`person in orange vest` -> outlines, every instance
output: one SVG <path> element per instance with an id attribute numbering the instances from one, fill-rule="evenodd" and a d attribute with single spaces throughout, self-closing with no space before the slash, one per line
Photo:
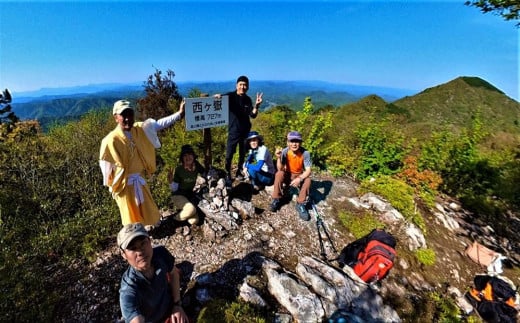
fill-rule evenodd
<path id="1" fill-rule="evenodd" d="M 291 187 L 298 188 L 299 192 L 296 205 L 296 209 L 301 219 L 306 221 L 310 220 L 310 216 L 306 206 L 308 199 L 311 183 L 311 172 L 312 162 L 310 154 L 302 145 L 302 136 L 300 132 L 296 131 L 290 131 L 287 136 L 287 146 L 283 149 L 278 149 L 275 154 L 277 157 L 277 171 L 275 175 L 274 187 L 272 195 L 272 201 L 270 207 L 271 212 L 275 212 L 280 208 L 281 204 L 280 200 L 284 192 L 284 183 L 287 190 Z"/>

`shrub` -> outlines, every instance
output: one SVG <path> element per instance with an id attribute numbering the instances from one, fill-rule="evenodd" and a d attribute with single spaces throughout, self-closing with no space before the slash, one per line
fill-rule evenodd
<path id="1" fill-rule="evenodd" d="M 404 161 L 404 165 L 401 171 L 397 176 L 408 184 L 414 188 L 416 194 L 431 208 L 434 206 L 434 201 L 439 186 L 442 182 L 442 178 L 436 173 L 428 169 L 420 170 L 418 167 L 418 162 L 416 156 L 407 156 Z"/>
<path id="2" fill-rule="evenodd" d="M 319 114 L 313 114 L 314 108 L 310 97 L 306 97 L 301 111 L 296 112 L 296 118 L 288 121 L 288 124 L 291 130 L 296 130 L 302 133 L 304 141 L 303 146 L 310 151 L 313 165 L 323 170 L 328 154 L 328 152 L 325 146 L 324 134 L 328 129 L 332 127 L 332 116 L 330 112 L 323 112 Z"/>
<path id="3" fill-rule="evenodd" d="M 404 139 L 403 135 L 398 131 L 389 129 L 384 122 L 380 123 L 375 123 L 370 122 L 359 125 L 355 132 L 355 136 L 357 141 L 356 146 L 361 152 L 356 172 L 357 177 L 363 179 L 371 176 L 384 175 L 390 175 L 398 172 L 402 165 L 402 159 L 406 152 L 403 145 Z"/>
<path id="4" fill-rule="evenodd" d="M 445 297 L 445 295 L 441 295 L 436 292 L 432 292 L 427 296 L 434 302 L 435 306 L 434 321 L 441 323 L 452 323 L 463 322 L 460 317 L 460 312 L 459 308 L 456 304 L 453 299 L 449 297 Z"/>
<path id="5" fill-rule="evenodd" d="M 358 158 L 359 152 L 354 150 L 348 145 L 345 144 L 345 140 L 340 139 L 332 143 L 328 148 L 328 156 L 326 160 L 326 167 L 332 176 L 339 177 L 348 174 L 352 173 L 352 170 L 355 169 Z"/>
<path id="6" fill-rule="evenodd" d="M 414 192 L 413 188 L 402 181 L 389 176 L 380 176 L 373 179 L 364 179 L 358 189 L 361 194 L 372 192 L 383 197 L 408 220 L 415 224 L 424 232 L 426 231 L 426 225 L 420 213 L 415 210 L 414 197 Z"/>
<path id="7" fill-rule="evenodd" d="M 58 300 L 64 296 L 60 294 L 63 277 L 56 279 L 70 264 L 71 260 L 83 262 L 94 259 L 96 252 L 111 242 L 120 223 L 119 212 L 107 189 L 102 186 L 101 175 L 97 161 L 100 141 L 104 133 L 108 132 L 115 125 L 105 112 L 91 112 L 79 121 L 53 127 L 47 135 L 32 132 L 11 142 L 3 142 L 0 148 L 0 175 L 3 184 L 0 189 L 0 274 L 3 278 L 0 284 L 0 311 L 6 321 L 51 321 Z"/>
<path id="8" fill-rule="evenodd" d="M 434 250 L 427 248 L 424 248 L 416 250 L 415 255 L 418 261 L 422 264 L 426 266 L 431 266 L 435 264 L 436 260 L 436 256 Z"/>

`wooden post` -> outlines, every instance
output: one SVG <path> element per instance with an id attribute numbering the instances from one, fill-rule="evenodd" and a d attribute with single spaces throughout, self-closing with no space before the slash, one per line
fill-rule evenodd
<path id="1" fill-rule="evenodd" d="M 204 154 L 204 166 L 207 172 L 208 169 L 209 170 L 212 164 L 211 143 L 212 143 L 211 128 L 204 128 L 203 131 Z M 205 93 L 201 93 L 199 97 L 209 97 L 209 94 Z"/>

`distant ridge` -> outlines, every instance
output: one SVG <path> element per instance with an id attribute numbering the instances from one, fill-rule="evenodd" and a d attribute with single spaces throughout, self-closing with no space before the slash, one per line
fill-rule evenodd
<path id="1" fill-rule="evenodd" d="M 13 110 L 21 119 L 31 119 L 54 118 L 79 116 L 91 109 L 96 109 L 111 106 L 114 101 L 121 98 L 134 99 L 144 96 L 143 85 L 110 83 L 62 88 L 50 88 L 27 92 L 13 93 Z M 377 94 L 388 100 L 394 100 L 400 97 L 402 93 L 411 94 L 411 90 L 330 83 L 321 81 L 251 81 L 251 87 L 249 93 L 264 92 L 264 102 L 263 109 L 278 105 L 285 105 L 295 110 L 300 109 L 306 96 L 311 96 L 314 105 L 318 108 L 328 105 L 337 107 L 349 102 L 354 102 L 367 94 Z M 212 94 L 233 91 L 235 87 L 235 80 L 230 81 L 208 82 L 176 82 L 180 95 L 187 96 L 192 89 L 196 88 L 203 92 Z"/>
<path id="2" fill-rule="evenodd" d="M 398 89 L 339 84 L 317 81 L 252 81 L 249 93 L 264 92 L 263 110 L 279 105 L 284 105 L 294 110 L 301 109 L 305 97 L 311 97 L 313 103 L 316 108 L 328 106 L 339 108 L 344 114 L 345 122 L 373 115 L 379 117 L 394 116 L 407 127 L 414 127 L 433 130 L 453 125 L 454 128 L 469 126 L 478 111 L 485 122 L 487 131 L 501 131 L 520 133 L 520 104 L 506 95 L 490 83 L 478 77 L 462 76 L 446 83 L 434 86 L 412 95 L 413 91 Z M 106 84 L 70 88 L 66 90 L 72 92 L 81 90 L 83 93 L 60 95 L 56 94 L 30 98 L 29 102 L 19 102 L 25 98 L 13 95 L 13 111 L 22 119 L 36 119 L 45 122 L 63 119 L 70 120 L 76 118 L 93 109 L 109 109 L 115 100 L 123 98 L 134 100 L 144 95 L 143 87 L 135 84 Z M 194 87 L 205 93 L 225 93 L 234 89 L 234 80 L 215 82 L 190 82 L 176 83 L 180 94 L 186 96 Z M 400 97 L 393 96 L 400 93 L 405 94 Z"/>

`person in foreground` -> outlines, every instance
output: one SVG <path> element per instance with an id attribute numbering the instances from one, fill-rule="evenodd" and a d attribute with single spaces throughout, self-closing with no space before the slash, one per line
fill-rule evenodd
<path id="1" fill-rule="evenodd" d="M 174 266 L 176 260 L 169 251 L 163 246 L 152 247 L 151 239 L 141 223 L 126 224 L 119 232 L 117 236 L 117 242 L 124 259 L 128 262 L 129 266 L 122 276 L 120 291 L 120 307 L 125 322 L 130 323 L 152 322 L 189 323 L 188 318 L 181 305 L 179 270 Z"/>
<path id="2" fill-rule="evenodd" d="M 249 87 L 249 79 L 245 76 L 239 76 L 236 82 L 236 90 L 225 94 L 229 97 L 229 111 L 228 134 L 226 150 L 225 169 L 227 173 L 226 182 L 229 187 L 231 184 L 231 166 L 234 153 L 235 154 L 237 146 L 239 151 L 238 158 L 238 166 L 236 178 L 241 181 L 244 177 L 241 171 L 241 166 L 243 165 L 245 156 L 245 140 L 251 128 L 251 123 L 250 118 L 256 118 L 260 106 L 263 101 L 262 97 L 263 93 L 257 93 L 254 106 L 251 99 L 247 94 Z M 215 97 L 220 98 L 221 94 L 216 94 Z"/>
<path id="3" fill-rule="evenodd" d="M 155 149 L 161 146 L 156 131 L 169 127 L 182 118 L 184 113 L 184 100 L 181 104 L 179 111 L 169 116 L 158 120 L 148 119 L 143 122 L 134 122 L 134 110 L 129 101 L 120 100 L 114 103 L 113 110 L 114 121 L 118 124 L 101 142 L 99 162 L 103 176 L 103 184 L 108 187 L 119 208 L 121 219 L 123 225 L 139 222 L 145 225 L 155 225 L 159 223 L 160 215 L 158 208 L 153 199 L 145 179 L 156 171 L 156 160 Z"/>
<path id="4" fill-rule="evenodd" d="M 312 163 L 310 154 L 306 149 L 301 146 L 302 142 L 302 135 L 296 131 L 290 131 L 287 136 L 287 147 L 282 150 L 276 150 L 277 162 L 277 171 L 275 175 L 274 187 L 272 195 L 272 201 L 270 209 L 273 213 L 280 208 L 280 200 L 283 196 L 284 190 L 283 184 L 299 189 L 299 192 L 296 205 L 296 209 L 299 215 L 303 220 L 308 221 L 310 216 L 306 206 L 311 184 L 311 169 Z"/>
<path id="5" fill-rule="evenodd" d="M 250 131 L 246 140 L 246 146 L 249 150 L 246 160 L 243 166 L 243 173 L 248 176 L 255 190 L 261 190 L 266 186 L 273 186 L 275 169 L 271 154 L 265 145 L 264 146 L 263 138 L 257 131 Z"/>
<path id="6" fill-rule="evenodd" d="M 173 193 L 172 201 L 175 207 L 181 211 L 174 217 L 178 221 L 186 221 L 191 225 L 195 225 L 199 223 L 199 219 L 196 206 L 198 203 L 197 198 L 193 190 L 199 175 L 203 175 L 205 171 L 204 167 L 198 162 L 197 157 L 191 145 L 182 145 L 179 160 L 180 164 L 175 169 L 174 174 L 170 173 L 168 174 L 169 186 Z"/>

